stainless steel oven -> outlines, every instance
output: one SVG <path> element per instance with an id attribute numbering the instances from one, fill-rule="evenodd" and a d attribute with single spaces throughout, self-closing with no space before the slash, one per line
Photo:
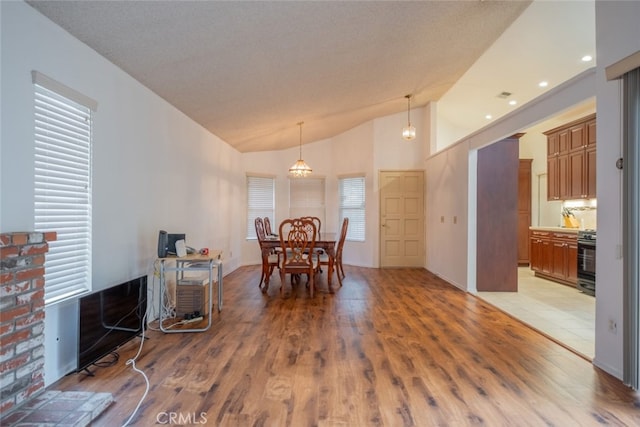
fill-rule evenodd
<path id="1" fill-rule="evenodd" d="M 578 278 L 577 283 L 577 288 L 587 294 L 595 296 L 596 262 L 596 230 L 580 230 L 578 233 L 578 259 L 577 274 Z"/>

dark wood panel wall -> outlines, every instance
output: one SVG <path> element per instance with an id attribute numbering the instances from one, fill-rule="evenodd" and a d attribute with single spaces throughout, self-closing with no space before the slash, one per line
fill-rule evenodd
<path id="1" fill-rule="evenodd" d="M 479 150 L 477 158 L 477 258 L 476 287 L 478 291 L 517 291 L 518 239 L 518 198 L 519 138 L 513 137 L 495 143 Z"/>

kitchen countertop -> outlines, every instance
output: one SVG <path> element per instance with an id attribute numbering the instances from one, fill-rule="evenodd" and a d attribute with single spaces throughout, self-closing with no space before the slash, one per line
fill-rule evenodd
<path id="1" fill-rule="evenodd" d="M 529 229 L 531 230 L 546 231 L 557 232 L 574 233 L 578 234 L 579 228 L 571 228 L 555 226 L 530 226 Z"/>

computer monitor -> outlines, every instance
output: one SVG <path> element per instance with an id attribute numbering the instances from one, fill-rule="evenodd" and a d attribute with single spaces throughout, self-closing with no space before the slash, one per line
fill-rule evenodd
<path id="1" fill-rule="evenodd" d="M 186 240 L 184 233 L 168 233 L 164 230 L 160 230 L 158 238 L 158 247 L 157 249 L 159 258 L 163 258 L 169 255 L 176 255 L 176 241 L 181 240 Z"/>
<path id="2" fill-rule="evenodd" d="M 167 242 L 167 253 L 171 255 L 175 255 L 177 254 L 176 247 L 176 241 L 181 240 L 185 240 L 186 242 L 186 235 L 183 233 L 169 233 L 167 237 L 168 237 Z"/>

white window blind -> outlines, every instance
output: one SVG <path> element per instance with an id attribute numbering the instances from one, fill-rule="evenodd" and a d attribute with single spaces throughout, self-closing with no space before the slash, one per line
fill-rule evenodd
<path id="1" fill-rule="evenodd" d="M 269 217 L 272 224 L 274 223 L 275 201 L 275 180 L 271 177 L 247 176 L 247 204 L 248 208 L 247 217 L 247 239 L 256 239 L 255 224 L 255 219 L 259 217 Z"/>
<path id="2" fill-rule="evenodd" d="M 318 217 L 321 221 L 321 231 L 328 231 L 322 226 L 325 222 L 325 178 L 290 178 L 290 218 L 296 218 L 306 216 L 311 216 Z"/>
<path id="3" fill-rule="evenodd" d="M 339 223 L 342 227 L 343 218 L 349 217 L 349 224 L 346 239 L 352 241 L 365 241 L 365 177 L 357 177 L 339 178 Z"/>
<path id="4" fill-rule="evenodd" d="M 35 93 L 35 231 L 56 231 L 58 240 L 50 242 L 45 264 L 45 304 L 53 303 L 89 290 L 91 281 L 91 162 L 92 112 L 90 108 L 44 87 L 34 75 Z"/>

